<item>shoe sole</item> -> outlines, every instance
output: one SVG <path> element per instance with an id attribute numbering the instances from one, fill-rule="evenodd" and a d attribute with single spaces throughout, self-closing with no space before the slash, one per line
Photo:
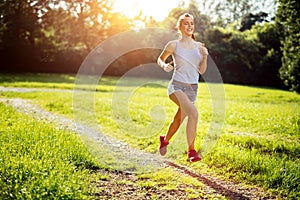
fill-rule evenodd
<path id="1" fill-rule="evenodd" d="M 160 154 L 163 156 L 165 156 L 167 152 L 167 146 L 160 148 Z"/>
<path id="2" fill-rule="evenodd" d="M 162 147 L 160 147 L 160 152 L 161 156 L 165 156 L 167 152 L 167 145 L 166 145 Z M 164 141 L 164 136 L 160 136 L 160 143 L 162 146 L 163 139 Z"/>
<path id="3" fill-rule="evenodd" d="M 188 162 L 192 163 L 193 162 L 197 162 L 201 160 L 201 158 L 199 157 L 190 157 L 192 158 L 188 158 L 187 161 Z"/>

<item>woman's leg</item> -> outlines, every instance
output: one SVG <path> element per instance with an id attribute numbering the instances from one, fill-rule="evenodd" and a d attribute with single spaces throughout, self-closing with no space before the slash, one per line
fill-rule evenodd
<path id="1" fill-rule="evenodd" d="M 167 150 L 167 145 L 168 145 L 170 140 L 172 137 L 176 132 L 180 126 L 186 116 L 182 111 L 179 105 L 178 108 L 178 109 L 173 119 L 173 120 L 169 126 L 166 136 L 160 136 L 160 153 L 163 157 L 166 154 Z M 179 104 L 175 96 L 175 94 L 171 94 L 170 97 L 170 99 L 176 103 L 178 106 Z"/>
<path id="2" fill-rule="evenodd" d="M 177 130 L 180 125 L 185 117 L 188 116 L 188 120 L 186 129 L 188 146 L 188 150 L 194 150 L 194 142 L 196 137 L 196 133 L 198 120 L 198 112 L 196 108 L 193 103 L 192 103 L 184 92 L 180 91 L 177 91 L 170 95 L 170 99 L 176 103 L 179 107 L 178 111 L 180 111 L 180 114 L 177 112 L 174 118 L 175 120 L 176 115 L 178 115 L 176 119 L 177 121 L 178 122 L 173 125 L 171 123 L 170 127 L 172 128 L 170 131 L 170 135 L 171 137 L 174 130 L 178 131 Z M 179 115 L 180 117 L 180 123 L 178 123 L 179 121 Z"/>
<path id="3" fill-rule="evenodd" d="M 178 109 L 173 119 L 173 120 L 169 126 L 165 139 L 166 141 L 170 141 L 170 140 L 174 134 L 175 134 L 182 123 L 184 119 L 186 116 L 182 111 L 180 107 L 178 107 Z"/>

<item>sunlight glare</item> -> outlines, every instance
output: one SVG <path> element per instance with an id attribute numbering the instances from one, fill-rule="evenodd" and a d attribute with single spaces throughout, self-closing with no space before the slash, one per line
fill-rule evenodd
<path id="1" fill-rule="evenodd" d="M 125 0 L 115 0 L 114 6 L 114 10 L 117 12 L 123 13 L 125 15 L 130 18 L 132 18 L 136 16 L 142 11 L 143 15 L 148 17 L 151 16 L 156 20 L 158 21 L 162 21 L 165 17 L 167 17 L 169 13 L 171 10 L 179 5 L 179 3 L 184 2 L 186 6 L 187 4 L 188 6 L 189 0 Z"/>

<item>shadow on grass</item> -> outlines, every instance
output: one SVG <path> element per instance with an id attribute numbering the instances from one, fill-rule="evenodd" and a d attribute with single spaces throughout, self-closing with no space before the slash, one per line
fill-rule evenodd
<path id="1" fill-rule="evenodd" d="M 223 186 L 215 181 L 208 178 L 203 175 L 193 172 L 187 168 L 176 164 L 171 162 L 167 162 L 168 165 L 179 170 L 185 174 L 197 179 L 206 185 L 212 188 L 217 192 L 222 195 L 223 195 L 229 199 L 236 200 L 236 199 L 243 200 L 247 200 L 251 198 L 245 196 L 244 195 L 231 190 Z"/>

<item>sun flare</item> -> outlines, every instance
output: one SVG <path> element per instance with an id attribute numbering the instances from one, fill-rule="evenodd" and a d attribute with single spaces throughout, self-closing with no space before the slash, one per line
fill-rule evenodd
<path id="1" fill-rule="evenodd" d="M 184 2 L 184 3 L 188 4 L 188 0 L 125 0 L 115 0 L 114 7 L 114 8 L 116 12 L 120 12 L 127 16 L 127 17 L 132 18 L 136 16 L 137 16 L 141 11 L 143 15 L 148 17 L 152 16 L 155 20 L 160 21 L 161 21 L 166 17 L 167 17 L 170 11 L 174 8 L 178 6 L 180 2 Z"/>

